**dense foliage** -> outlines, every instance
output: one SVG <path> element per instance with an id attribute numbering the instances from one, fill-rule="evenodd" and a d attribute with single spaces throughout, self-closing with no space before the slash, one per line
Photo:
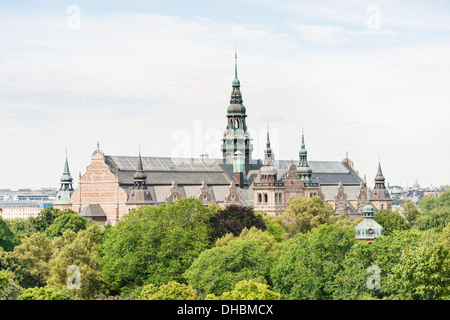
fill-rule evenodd
<path id="1" fill-rule="evenodd" d="M 284 213 L 276 217 L 244 207 L 235 206 L 224 208 L 214 205 L 207 207 L 194 197 L 154 207 L 144 206 L 130 211 L 115 226 L 104 226 L 88 221 L 70 210 L 63 211 L 50 207 L 43 210 L 38 217 L 27 219 L 0 220 L 0 299 L 38 300 L 97 299 L 190 300 L 261 300 L 292 299 L 362 300 L 367 299 L 450 300 L 450 252 L 450 190 L 446 190 L 439 198 L 425 197 L 417 206 L 407 201 L 396 211 L 381 210 L 375 213 L 375 220 L 383 226 L 385 232 L 372 243 L 356 241 L 354 228 L 362 218 L 351 221 L 343 214 L 335 215 L 330 206 L 317 197 L 291 199 Z"/>
<path id="2" fill-rule="evenodd" d="M 209 223 L 212 227 L 213 233 L 212 232 L 213 239 L 217 239 L 229 233 L 235 235 L 239 235 L 244 228 L 250 228 L 253 226 L 264 231 L 266 228 L 265 224 L 261 215 L 255 213 L 252 208 L 248 207 L 243 207 L 235 205 L 231 205 L 226 208 L 218 211 L 210 218 Z"/>
<path id="3" fill-rule="evenodd" d="M 159 286 L 171 281 L 182 282 L 184 279 L 182 275 L 191 265 L 200 253 L 210 246 L 208 241 L 211 232 L 207 223 L 209 216 L 209 211 L 200 201 L 191 199 L 180 199 L 179 201 L 154 207 L 145 206 L 131 212 L 125 216 L 112 228 L 105 233 L 100 248 L 102 273 L 112 289 L 117 291 L 126 290 L 131 290 L 136 286 L 140 286 L 151 283 Z"/>

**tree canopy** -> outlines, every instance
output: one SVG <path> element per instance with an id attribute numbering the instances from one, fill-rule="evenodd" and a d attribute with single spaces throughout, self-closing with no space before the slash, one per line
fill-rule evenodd
<path id="1" fill-rule="evenodd" d="M 222 210 L 218 210 L 208 221 L 212 228 L 212 236 L 214 240 L 224 236 L 229 233 L 233 234 L 235 236 L 239 235 L 244 228 L 248 228 L 255 227 L 262 230 L 266 230 L 265 224 L 261 215 L 254 212 L 253 208 L 235 205 L 231 205 Z"/>
<path id="2" fill-rule="evenodd" d="M 134 210 L 123 217 L 116 225 L 105 232 L 102 242 L 99 248 L 101 257 L 100 261 L 103 274 L 110 287 L 116 290 L 128 287 L 140 286 L 151 283 L 155 285 L 162 285 L 170 281 L 181 282 L 185 279 L 181 276 L 191 265 L 194 260 L 199 254 L 210 246 L 210 229 L 207 223 L 210 215 L 209 209 L 202 204 L 199 200 L 183 198 L 174 203 L 165 204 L 155 207 L 144 206 Z"/>
<path id="3" fill-rule="evenodd" d="M 270 263 L 269 259 L 267 259 L 265 247 L 260 239 L 251 239 L 247 240 L 231 241 L 228 245 L 216 247 L 203 251 L 184 274 L 188 284 L 198 291 L 199 297 L 204 297 L 209 294 L 221 295 L 223 292 L 232 290 L 237 282 L 244 280 L 253 280 L 260 283 L 266 283 L 269 271 Z"/>

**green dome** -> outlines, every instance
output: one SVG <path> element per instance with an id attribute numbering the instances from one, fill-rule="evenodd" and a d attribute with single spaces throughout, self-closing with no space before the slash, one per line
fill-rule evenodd
<path id="1" fill-rule="evenodd" d="M 64 172 L 60 179 L 61 182 L 72 182 L 73 180 L 72 175 L 71 177 L 70 173 L 66 172 L 65 174 Z"/>
<path id="2" fill-rule="evenodd" d="M 227 110 L 228 113 L 237 113 L 244 114 L 246 113 L 246 109 L 244 105 L 240 104 L 230 104 Z"/>
<path id="3" fill-rule="evenodd" d="M 312 174 L 312 169 L 313 168 L 300 166 L 298 167 L 297 168 L 298 173 L 303 174 Z"/>
<path id="4" fill-rule="evenodd" d="M 368 200 L 363 209 L 363 221 L 355 227 L 355 235 L 356 239 L 363 240 L 372 240 L 376 237 L 381 236 L 383 232 L 383 227 L 374 220 L 374 214 L 375 210 Z"/>

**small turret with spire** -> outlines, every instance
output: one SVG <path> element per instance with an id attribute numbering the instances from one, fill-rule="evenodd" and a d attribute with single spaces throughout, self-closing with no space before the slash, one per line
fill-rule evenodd
<path id="1" fill-rule="evenodd" d="M 146 183 L 147 176 L 145 174 L 143 167 L 142 159 L 140 149 L 139 147 L 139 153 L 138 162 L 137 166 L 136 171 L 133 177 L 134 182 L 133 187 L 127 201 L 127 204 L 153 204 L 154 202 L 151 196 Z"/>
<path id="2" fill-rule="evenodd" d="M 301 148 L 299 152 L 299 161 L 297 167 L 300 177 L 303 182 L 311 182 L 312 180 L 312 168 L 309 167 L 309 164 L 307 158 L 307 151 L 305 147 L 304 136 L 304 130 L 302 127 L 302 133 Z"/>
<path id="3" fill-rule="evenodd" d="M 55 208 L 65 209 L 71 206 L 71 197 L 74 190 L 73 187 L 73 179 L 70 173 L 68 161 L 67 150 L 66 148 L 66 154 L 64 167 L 63 172 L 60 179 L 60 188 L 53 203 Z"/>
<path id="4" fill-rule="evenodd" d="M 380 161 L 379 160 L 377 172 L 375 179 L 375 186 L 373 190 L 372 189 L 371 198 L 374 200 L 391 200 L 390 194 L 389 193 L 385 186 L 385 179 L 382 172 Z"/>

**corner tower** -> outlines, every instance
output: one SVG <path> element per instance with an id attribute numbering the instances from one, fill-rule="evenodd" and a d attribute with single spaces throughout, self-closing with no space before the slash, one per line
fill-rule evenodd
<path id="1" fill-rule="evenodd" d="M 72 194 L 74 190 L 72 183 L 73 179 L 70 173 L 68 162 L 67 153 L 66 154 L 65 164 L 64 166 L 63 173 L 60 179 L 60 188 L 53 203 L 53 207 L 64 210 L 72 207 L 71 198 Z"/>
<path id="2" fill-rule="evenodd" d="M 250 135 L 247 129 L 246 118 L 246 109 L 243 103 L 242 94 L 240 88 L 240 82 L 237 73 L 237 55 L 235 52 L 235 77 L 232 83 L 232 88 L 230 104 L 227 110 L 227 125 L 223 136 L 222 153 L 224 163 L 233 164 L 233 157 L 236 151 L 240 151 L 243 155 L 244 173 L 246 174 L 250 168 L 251 155 L 253 148 L 251 141 Z"/>
<path id="3" fill-rule="evenodd" d="M 385 186 L 385 179 L 382 172 L 380 161 L 379 163 L 377 173 L 375 179 L 375 186 L 370 195 L 371 201 L 376 210 L 378 211 L 382 209 L 392 210 L 392 199 L 388 191 Z"/>

